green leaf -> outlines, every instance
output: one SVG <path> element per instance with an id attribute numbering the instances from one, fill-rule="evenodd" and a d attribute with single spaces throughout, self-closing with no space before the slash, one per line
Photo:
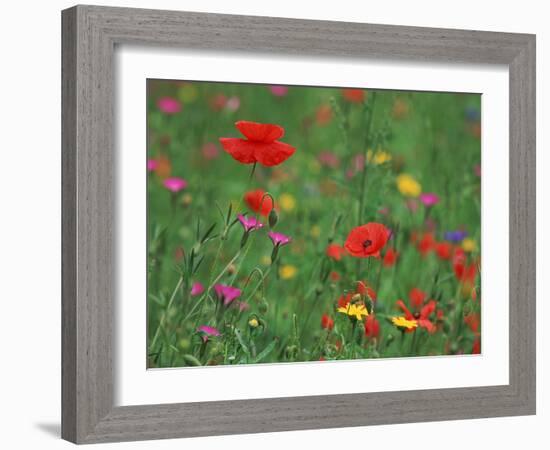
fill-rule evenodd
<path id="1" fill-rule="evenodd" d="M 247 356 L 250 356 L 250 351 L 248 347 L 244 341 L 244 339 L 241 332 L 238 328 L 235 328 L 235 334 L 237 338 L 240 345 Z"/>
<path id="2" fill-rule="evenodd" d="M 189 354 L 186 354 L 182 356 L 186 364 L 190 366 L 200 366 L 202 365 L 200 361 L 194 356 Z"/>
<path id="3" fill-rule="evenodd" d="M 260 362 L 264 359 L 274 350 L 276 346 L 278 341 L 275 339 L 262 350 L 253 361 L 253 363 L 257 363 Z"/>

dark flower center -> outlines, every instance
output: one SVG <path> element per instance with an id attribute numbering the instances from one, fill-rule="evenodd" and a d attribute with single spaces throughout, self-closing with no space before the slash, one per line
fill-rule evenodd
<path id="1" fill-rule="evenodd" d="M 362 244 L 365 249 L 369 247 L 372 243 L 372 241 L 367 239 L 368 240 L 365 240 Z"/>
<path id="2" fill-rule="evenodd" d="M 417 312 L 414 314 L 414 318 L 417 319 L 421 318 L 420 317 L 420 313 L 418 312 Z"/>

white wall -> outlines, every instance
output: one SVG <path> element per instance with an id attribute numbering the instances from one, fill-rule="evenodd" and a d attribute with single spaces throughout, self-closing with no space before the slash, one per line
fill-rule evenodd
<path id="1" fill-rule="evenodd" d="M 4 448 L 68 448 L 69 444 L 59 439 L 60 396 L 60 19 L 60 10 L 73 5 L 70 0 L 3 2 L 0 27 L 2 51 L 0 102 L 0 199 L 0 358 L 2 369 L 0 377 L 0 408 L 3 424 L 0 439 Z M 542 150 L 548 142 L 548 131 L 542 127 L 550 121 L 550 95 L 547 87 L 550 32 L 544 10 L 545 2 L 530 0 L 519 2 L 461 0 L 457 2 L 410 0 L 367 2 L 355 0 L 339 0 L 335 2 L 298 2 L 294 0 L 260 1 L 256 0 L 120 1 L 98 2 L 109 5 L 350 21 L 537 33 L 538 209 L 539 249 L 538 324 L 538 416 L 528 417 L 385 426 L 196 439 L 122 444 L 118 448 L 216 448 L 264 449 L 303 445 L 320 449 L 346 445 L 362 448 L 396 448 L 406 445 L 410 450 L 440 446 L 447 450 L 488 446 L 506 449 L 546 440 L 544 425 L 548 426 L 550 399 L 543 378 L 543 365 L 548 363 L 548 333 L 543 329 L 548 283 L 543 287 L 542 275 L 548 264 L 543 257 L 550 239 L 542 232 L 548 225 L 548 208 L 543 210 L 543 190 L 547 192 L 550 182 L 543 179 L 544 167 L 548 168 L 548 157 Z"/>

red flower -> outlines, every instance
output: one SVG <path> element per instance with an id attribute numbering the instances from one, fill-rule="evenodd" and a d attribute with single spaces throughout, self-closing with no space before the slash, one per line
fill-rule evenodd
<path id="1" fill-rule="evenodd" d="M 246 192 L 244 196 L 244 200 L 250 209 L 255 212 L 267 217 L 274 206 L 270 196 L 265 196 L 264 198 L 265 190 L 257 189 L 253 191 Z"/>
<path id="2" fill-rule="evenodd" d="M 321 326 L 323 329 L 332 330 L 334 326 L 334 320 L 328 315 L 327 314 L 323 314 L 321 318 Z"/>
<path id="3" fill-rule="evenodd" d="M 375 291 L 366 283 L 362 281 L 358 281 L 357 283 L 356 292 L 363 296 L 367 296 L 373 301 L 377 300 L 377 295 Z"/>
<path id="4" fill-rule="evenodd" d="M 426 297 L 426 293 L 417 288 L 413 288 L 409 293 L 409 297 L 410 303 L 413 308 L 418 309 L 422 306 Z"/>
<path id="5" fill-rule="evenodd" d="M 375 317 L 374 314 L 370 314 L 372 315 L 367 316 L 364 326 L 365 330 L 365 336 L 369 338 L 376 338 L 379 336 L 380 332 L 380 325 L 378 321 Z"/>
<path id="6" fill-rule="evenodd" d="M 344 98 L 345 99 L 350 102 L 355 103 L 362 103 L 365 97 L 365 93 L 362 89 L 358 89 L 346 88 L 342 90 L 342 94 Z"/>
<path id="7" fill-rule="evenodd" d="M 431 300 L 424 305 L 421 309 L 419 313 L 413 314 L 407 307 L 402 300 L 397 300 L 396 304 L 403 312 L 407 320 L 416 320 L 419 326 L 425 328 L 428 332 L 433 333 L 437 330 L 436 326 L 431 322 L 429 318 L 435 311 L 437 306 L 437 302 L 435 300 Z M 412 328 L 406 332 L 413 332 L 415 328 Z"/>
<path id="8" fill-rule="evenodd" d="M 335 271 L 331 271 L 329 276 L 331 280 L 331 281 L 336 282 L 340 280 L 340 278 L 341 278 L 339 273 Z"/>
<path id="9" fill-rule="evenodd" d="M 473 262 L 468 265 L 466 256 L 464 250 L 461 248 L 457 248 L 453 256 L 453 269 L 456 277 L 458 281 L 469 284 L 473 286 L 477 273 L 477 266 L 475 262 Z"/>
<path id="10" fill-rule="evenodd" d="M 344 246 L 351 256 L 365 258 L 370 256 L 379 257 L 380 255 L 380 251 L 386 243 L 390 234 L 388 229 L 382 224 L 373 222 L 359 226 L 352 229 L 347 238 Z"/>
<path id="11" fill-rule="evenodd" d="M 343 247 L 336 244 L 329 244 L 326 249 L 326 252 L 327 256 L 337 261 L 340 261 L 343 255 L 345 255 L 345 250 Z"/>
<path id="12" fill-rule="evenodd" d="M 393 266 L 396 263 L 399 253 L 392 248 L 389 248 L 386 252 L 383 259 L 383 264 L 385 267 L 389 267 Z"/>
<path id="13" fill-rule="evenodd" d="M 438 242 L 440 243 L 436 243 L 434 249 L 438 257 L 443 260 L 447 260 L 451 259 L 452 251 L 452 245 L 448 242 Z"/>
<path id="14" fill-rule="evenodd" d="M 418 244 L 418 249 L 420 253 L 424 256 L 433 249 L 435 244 L 435 240 L 433 234 L 431 233 L 424 233 L 422 237 L 422 238 Z"/>
<path id="15" fill-rule="evenodd" d="M 285 143 L 276 141 L 284 135 L 284 130 L 281 126 L 269 124 L 264 124 L 246 121 L 238 121 L 234 126 L 247 138 L 220 138 L 220 142 L 226 152 L 230 154 L 234 159 L 244 164 L 250 164 L 258 162 L 265 166 L 274 166 L 283 162 L 287 159 L 295 152 L 295 148 Z"/>
<path id="16" fill-rule="evenodd" d="M 480 319 L 479 314 L 473 312 L 468 314 L 464 317 L 464 323 L 473 331 L 471 332 L 477 333 L 479 330 L 480 323 Z"/>
<path id="17" fill-rule="evenodd" d="M 479 337 L 475 339 L 472 346 L 472 354 L 480 354 L 481 352 L 481 342 Z"/>

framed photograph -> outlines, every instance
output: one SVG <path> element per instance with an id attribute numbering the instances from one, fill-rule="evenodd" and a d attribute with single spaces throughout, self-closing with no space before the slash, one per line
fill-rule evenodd
<path id="1" fill-rule="evenodd" d="M 63 302 L 62 436 L 75 443 L 87 443 L 248 433 L 529 414 L 535 414 L 535 39 L 533 35 L 86 6 L 76 6 L 62 12 L 63 40 Z"/>

